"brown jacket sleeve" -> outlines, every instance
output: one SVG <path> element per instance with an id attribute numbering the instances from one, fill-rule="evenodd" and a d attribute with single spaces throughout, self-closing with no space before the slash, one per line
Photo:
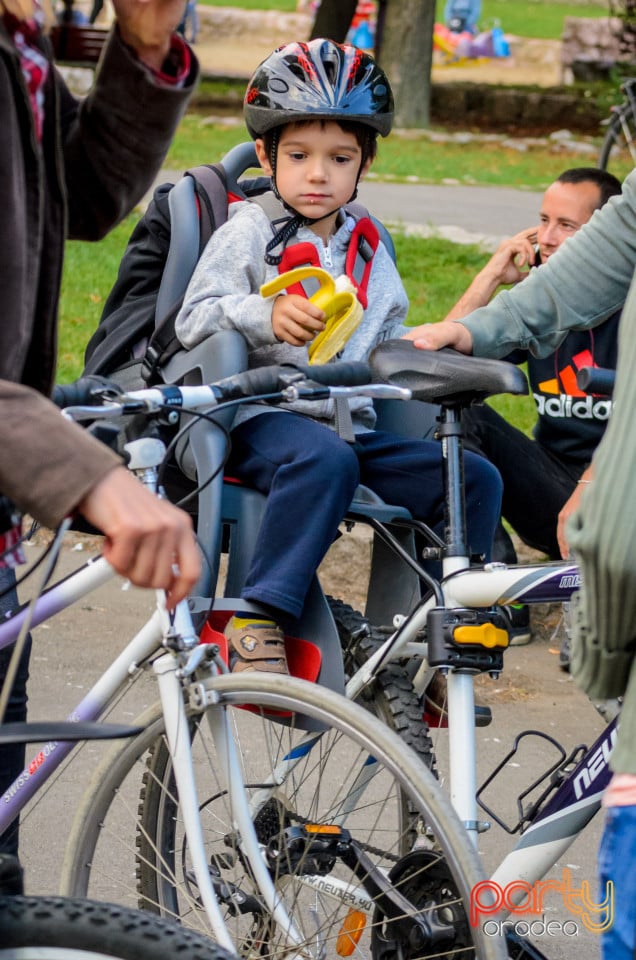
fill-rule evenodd
<path id="1" fill-rule="evenodd" d="M 101 238 L 139 202 L 157 175 L 184 113 L 198 77 L 198 62 L 191 52 L 191 72 L 182 88 L 158 84 L 149 71 L 122 43 L 115 26 L 103 51 L 93 89 L 86 98 L 78 100 L 70 95 L 67 87 L 58 76 L 63 157 L 63 178 L 66 182 L 68 210 L 68 236 L 73 239 L 96 240 Z"/>
<path id="2" fill-rule="evenodd" d="M 23 512 L 27 512 L 47 527 L 54 528 L 70 513 L 99 480 L 121 463 L 120 458 L 79 426 L 64 419 L 58 409 L 44 397 L 24 386 L 0 380 L 0 407 L 2 414 L 0 425 L 0 490 L 14 501 Z"/>

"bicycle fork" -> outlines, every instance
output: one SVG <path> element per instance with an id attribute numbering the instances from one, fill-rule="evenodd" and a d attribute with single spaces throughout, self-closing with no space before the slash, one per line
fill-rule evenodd
<path id="1" fill-rule="evenodd" d="M 173 654 L 166 654 L 155 662 L 153 668 L 157 676 L 162 707 L 188 846 L 191 854 L 193 870 L 203 905 L 215 936 L 222 945 L 233 952 L 235 948 L 224 921 L 213 885 L 205 853 L 205 847 L 200 818 L 200 811 L 192 763 L 190 731 L 180 677 L 188 673 L 188 669 L 180 670 L 178 661 Z M 286 910 L 276 890 L 259 845 L 254 826 L 253 812 L 246 796 L 239 762 L 227 712 L 222 705 L 215 705 L 207 694 L 204 707 L 207 721 L 218 750 L 226 788 L 231 801 L 233 824 L 265 905 L 282 932 L 292 953 L 297 956 L 303 956 L 300 946 L 304 939 Z"/>

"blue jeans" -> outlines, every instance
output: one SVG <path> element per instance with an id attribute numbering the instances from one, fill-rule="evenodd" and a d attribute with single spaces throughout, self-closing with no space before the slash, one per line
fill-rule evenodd
<path id="1" fill-rule="evenodd" d="M 605 897 L 606 883 L 611 880 L 614 884 L 614 921 L 612 927 L 601 936 L 601 951 L 603 960 L 633 960 L 636 955 L 636 871 L 633 867 L 636 863 L 636 806 L 616 806 L 605 810 L 605 823 L 600 845 L 598 862 L 599 884 L 599 901 Z"/>
<path id="2" fill-rule="evenodd" d="M 503 481 L 502 515 L 526 544 L 556 560 L 560 559 L 560 550 L 557 539 L 557 524 L 559 512 L 576 487 L 576 483 L 584 468 L 584 464 L 560 460 L 545 447 L 515 428 L 486 404 L 469 407 L 462 415 L 466 448 L 484 456 L 498 469 Z M 513 544 L 502 525 L 497 533 L 493 559 L 509 563 L 517 563 Z"/>
<path id="3" fill-rule="evenodd" d="M 292 413 L 265 412 L 242 423 L 232 431 L 232 450 L 228 464 L 229 471 L 247 484 L 269 496 L 254 555 L 241 597 L 299 618 L 312 577 L 337 534 L 358 485 L 363 484 L 378 494 L 385 502 L 406 507 L 414 517 L 441 531 L 445 521 L 440 442 L 404 438 L 381 430 L 358 434 L 355 444 L 348 444 L 329 428 L 306 417 Z M 489 555 L 500 509 L 502 486 L 498 471 L 483 457 L 467 453 L 465 467 L 468 536 L 472 553 Z"/>

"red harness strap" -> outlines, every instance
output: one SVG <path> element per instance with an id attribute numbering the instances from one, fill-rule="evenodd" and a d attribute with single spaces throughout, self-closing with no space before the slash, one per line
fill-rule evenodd
<path id="1" fill-rule="evenodd" d="M 345 272 L 347 276 L 355 285 L 358 299 L 365 310 L 368 304 L 367 289 L 373 259 L 379 243 L 379 232 L 370 218 L 364 217 L 358 220 L 352 234 L 345 262 Z"/>
<path id="2" fill-rule="evenodd" d="M 357 221 L 352 233 L 345 261 L 345 273 L 355 286 L 358 299 L 365 310 L 368 304 L 367 289 L 373 258 L 379 242 L 379 232 L 369 217 L 363 217 Z M 321 267 L 317 249 L 309 242 L 301 242 L 285 247 L 279 267 L 279 274 L 303 266 Z M 309 298 L 319 287 L 318 281 L 311 278 L 288 287 L 289 292 Z"/>

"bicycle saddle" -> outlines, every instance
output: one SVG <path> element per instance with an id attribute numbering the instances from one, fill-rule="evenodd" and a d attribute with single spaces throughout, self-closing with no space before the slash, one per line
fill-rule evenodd
<path id="1" fill-rule="evenodd" d="M 515 365 L 505 361 L 468 356 L 449 348 L 433 351 L 417 349 L 410 340 L 398 339 L 384 342 L 372 351 L 369 359 L 375 382 L 388 382 L 410 389 L 413 397 L 420 400 L 448 405 L 453 404 L 468 404 L 496 394 L 505 393 L 520 395 L 528 393 L 528 384 L 523 371 Z"/>

